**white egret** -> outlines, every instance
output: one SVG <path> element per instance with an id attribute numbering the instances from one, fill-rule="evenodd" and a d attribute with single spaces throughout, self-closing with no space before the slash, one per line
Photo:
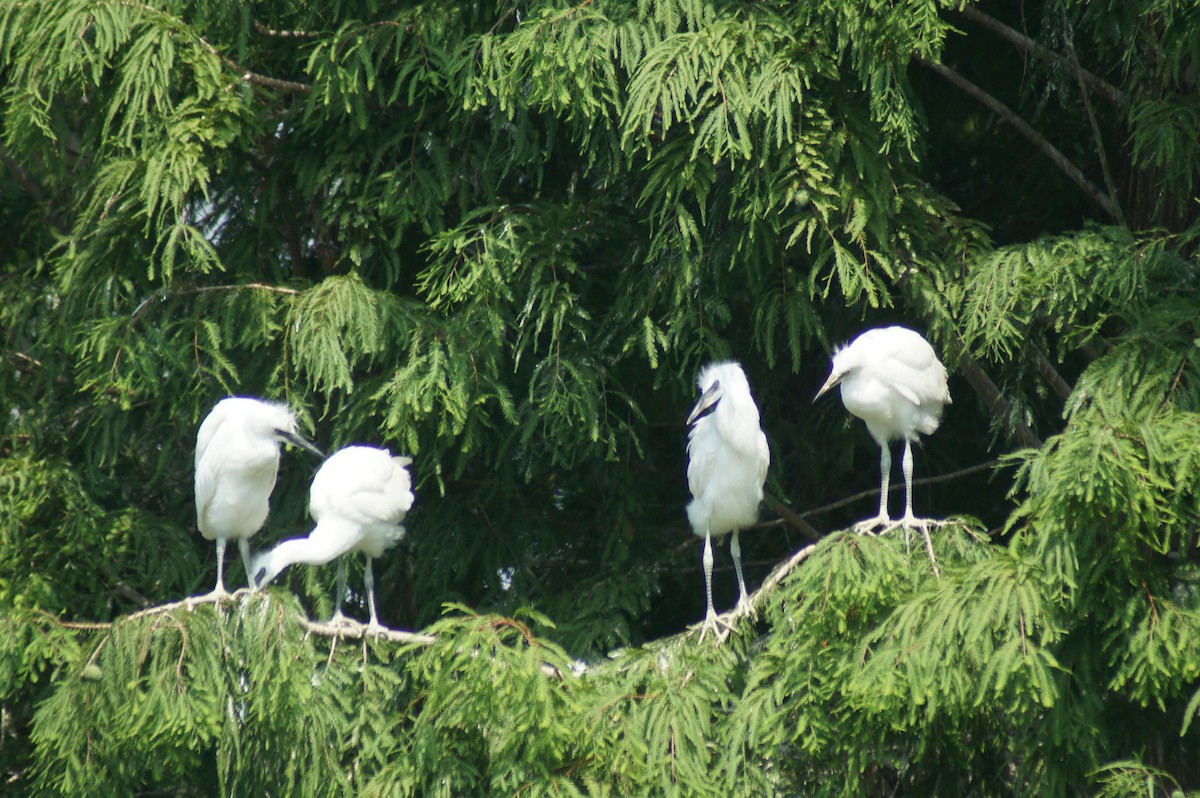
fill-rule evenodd
<path id="1" fill-rule="evenodd" d="M 242 397 L 232 397 L 219 401 L 198 429 L 195 457 L 195 497 L 198 527 L 203 537 L 216 542 L 217 564 L 217 582 L 211 596 L 227 596 L 223 582 L 223 565 L 226 542 L 232 539 L 237 541 L 248 578 L 250 574 L 249 539 L 262 528 L 269 511 L 268 499 L 276 483 L 281 442 L 291 443 L 324 457 L 317 447 L 297 434 L 295 417 L 286 405 Z"/>
<path id="2" fill-rule="evenodd" d="M 851 414 L 863 420 L 880 448 L 881 490 L 878 516 L 856 524 L 856 530 L 862 532 L 881 527 L 885 531 L 896 526 L 921 527 L 933 555 L 925 527 L 931 520 L 916 518 L 912 511 L 912 479 L 913 465 L 911 445 L 922 434 L 931 434 L 938 428 L 943 407 L 951 402 L 947 384 L 947 372 L 930 345 L 919 333 L 901 326 L 868 329 L 847 346 L 834 352 L 830 376 L 818 392 L 814 401 L 834 386 L 839 386 L 844 405 Z M 889 442 L 897 437 L 904 440 L 902 467 L 905 483 L 905 510 L 901 520 L 893 522 L 886 511 L 891 461 Z"/>
<path id="3" fill-rule="evenodd" d="M 742 570 L 739 530 L 757 521 L 770 454 L 765 435 L 760 427 L 759 413 L 743 370 L 737 362 L 718 362 L 705 367 L 699 374 L 698 383 L 701 395 L 686 421 L 689 426 L 687 479 L 693 499 L 686 509 L 694 534 L 704 538 L 703 562 L 707 608 L 700 638 L 709 630 L 715 633 L 718 620 L 712 600 L 712 537 L 732 532 L 730 547 L 740 591 L 738 612 L 747 612 L 749 605 Z"/>
<path id="4" fill-rule="evenodd" d="M 381 629 L 376 610 L 372 561 L 403 538 L 405 530 L 401 523 L 415 500 L 407 467 L 412 461 L 407 457 L 394 457 L 385 449 L 363 446 L 350 446 L 333 453 L 316 473 L 311 486 L 309 509 L 316 525 L 308 537 L 287 540 L 255 558 L 252 568 L 255 589 L 263 588 L 288 566 L 297 563 L 319 566 L 339 557 L 334 615 L 330 623 L 350 623 L 340 611 L 345 587 L 345 553 L 361 550 L 366 556 L 365 581 L 370 617 L 369 629 Z"/>

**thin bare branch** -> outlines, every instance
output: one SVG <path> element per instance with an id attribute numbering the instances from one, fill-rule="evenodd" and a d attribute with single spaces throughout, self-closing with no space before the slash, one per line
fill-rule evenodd
<path id="1" fill-rule="evenodd" d="M 209 52 L 220 60 L 226 67 L 239 74 L 243 81 L 279 90 L 300 93 L 309 93 L 313 90 L 311 85 L 297 82 L 272 78 L 246 69 L 220 51 L 203 37 L 195 34 L 195 39 Z M 125 0 L 124 5 L 141 10 L 177 26 L 183 26 L 182 20 L 162 10 L 135 0 Z"/>
<path id="2" fill-rule="evenodd" d="M 776 588 L 788 574 L 811 555 L 816 548 L 816 544 L 811 544 L 796 552 L 794 555 L 774 569 L 767 577 L 759 588 L 749 596 L 750 603 L 757 609 L 762 597 L 768 594 Z"/>
<path id="3" fill-rule="evenodd" d="M 944 65 L 916 56 L 915 60 L 952 83 L 999 115 L 1032 143 L 1114 220 L 1120 222 L 1121 213 L 1106 193 L 1089 181 L 1080 169 L 1052 144 L 1006 105 L 952 69 Z"/>
<path id="4" fill-rule="evenodd" d="M 998 459 L 985 462 L 949 473 L 913 480 L 913 488 L 949 481 L 992 469 L 1001 463 Z M 800 520 L 829 513 L 865 499 L 878 497 L 880 489 L 876 488 L 856 493 L 834 502 L 811 509 L 797 515 Z M 754 528 L 776 527 L 790 522 L 782 518 L 757 524 Z M 903 489 L 903 484 L 894 482 L 889 487 L 889 493 Z"/>
<path id="5" fill-rule="evenodd" d="M 300 30 L 280 30 L 268 28 L 255 18 L 253 24 L 257 32 L 261 35 L 275 38 L 290 39 L 311 39 L 319 37 L 318 33 Z"/>
<path id="6" fill-rule="evenodd" d="M 1025 35 L 972 6 L 965 5 L 957 10 L 963 16 L 997 34 L 1014 45 L 1043 59 L 1066 65 L 1070 65 L 1066 57 L 1047 48 Z M 1098 94 L 1114 105 L 1121 105 L 1124 101 L 1124 94 L 1116 87 L 1078 65 L 1077 60 L 1073 66 L 1082 82 Z"/>
<path id="7" fill-rule="evenodd" d="M 1083 70 L 1073 44 L 1073 32 L 1066 14 L 1065 6 L 1060 6 L 1065 31 L 1065 44 L 1070 63 L 1074 69 L 1079 85 L 1082 99 L 1092 132 L 1096 150 L 1108 194 L 1115 209 L 1118 223 L 1126 227 L 1126 220 L 1119 203 L 1114 181 L 1112 177 L 1101 133 L 1089 96 Z"/>

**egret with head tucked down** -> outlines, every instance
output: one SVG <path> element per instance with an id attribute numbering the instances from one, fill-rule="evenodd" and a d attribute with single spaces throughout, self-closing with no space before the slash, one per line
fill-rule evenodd
<path id="1" fill-rule="evenodd" d="M 768 444 L 760 425 L 759 413 L 743 370 L 737 362 L 718 362 L 705 367 L 699 374 L 698 385 L 701 395 L 687 419 L 689 427 L 687 479 L 693 499 L 686 509 L 694 534 L 704 538 L 703 560 L 706 597 L 706 616 L 701 629 L 701 636 L 710 631 L 715 633 L 718 620 L 712 600 L 712 556 L 711 538 L 732 532 L 730 547 L 739 586 L 738 612 L 749 612 L 750 607 L 742 570 L 739 530 L 756 522 L 770 459 Z"/>
<path id="2" fill-rule="evenodd" d="M 227 540 L 236 540 L 249 578 L 250 574 L 249 540 L 263 525 L 269 512 L 269 497 L 276 483 L 281 443 L 291 443 L 325 457 L 315 445 L 298 435 L 295 416 L 286 405 L 243 397 L 231 397 L 220 401 L 203 421 L 198 431 L 195 455 L 195 496 L 198 528 L 205 539 L 216 541 L 217 563 L 217 583 L 210 596 L 227 596 L 223 581 L 224 552 Z"/>
<path id="3" fill-rule="evenodd" d="M 263 588 L 291 564 L 322 565 L 338 557 L 337 590 L 332 624 L 350 623 L 340 611 L 345 590 L 345 554 L 357 550 L 367 555 L 364 578 L 370 616 L 369 629 L 380 630 L 376 608 L 372 562 L 404 537 L 405 530 L 401 523 L 415 500 L 407 467 L 412 461 L 407 457 L 393 457 L 387 450 L 368 446 L 350 446 L 333 453 L 317 472 L 311 485 L 309 509 L 316 525 L 308 537 L 287 540 L 255 558 L 251 568 L 255 587 Z"/>
<path id="4" fill-rule="evenodd" d="M 835 386 L 839 386 L 844 405 L 851 414 L 863 420 L 880 448 L 881 489 L 878 515 L 855 525 L 859 533 L 879 528 L 884 531 L 898 525 L 924 528 L 931 520 L 918 518 L 912 512 L 912 485 L 913 463 L 911 445 L 922 434 L 931 434 L 939 427 L 943 405 L 951 403 L 947 382 L 947 372 L 928 342 L 917 332 L 901 326 L 868 329 L 847 346 L 834 352 L 830 376 L 818 392 L 814 400 Z M 902 467 L 905 483 L 905 512 L 898 521 L 893 522 L 886 510 L 891 462 L 889 442 L 897 438 L 905 440 Z"/>

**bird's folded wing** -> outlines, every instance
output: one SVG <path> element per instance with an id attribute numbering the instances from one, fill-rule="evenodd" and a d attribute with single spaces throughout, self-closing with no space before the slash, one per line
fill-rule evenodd
<path id="1" fill-rule="evenodd" d="M 687 468 L 687 476 L 689 488 L 693 496 L 699 497 L 704 492 L 704 486 L 711 482 L 713 470 L 717 459 L 717 448 L 712 439 L 702 440 L 694 436 L 689 440 L 688 449 L 689 460 Z"/>
<path id="2" fill-rule="evenodd" d="M 917 406 L 922 404 L 921 397 L 912 389 L 905 384 L 898 382 L 894 382 L 889 385 L 907 401 Z"/>

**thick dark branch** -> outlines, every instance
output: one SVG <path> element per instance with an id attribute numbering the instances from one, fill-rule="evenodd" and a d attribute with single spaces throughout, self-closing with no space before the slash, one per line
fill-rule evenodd
<path id="1" fill-rule="evenodd" d="M 943 77 L 973 97 L 999 115 L 1030 141 L 1110 216 L 1119 223 L 1121 219 L 1121 214 L 1106 193 L 1090 182 L 1078 167 L 1031 126 L 1003 103 L 945 65 L 929 61 L 916 55 L 915 60 Z"/>
<path id="2" fill-rule="evenodd" d="M 951 350 L 952 357 L 958 362 L 959 370 L 987 407 L 994 418 L 1011 424 L 1012 435 L 1020 445 L 1032 448 L 1041 448 L 1042 441 L 1029 426 L 1015 416 L 1011 404 L 974 358 L 967 353 L 964 345 L 957 335 L 952 335 L 946 342 L 947 348 Z"/>
<path id="3" fill-rule="evenodd" d="M 152 601 L 125 583 L 119 583 L 104 595 L 109 596 L 120 596 L 138 605 L 139 609 L 146 609 L 152 606 Z"/>
<path id="4" fill-rule="evenodd" d="M 766 495 L 766 503 L 781 516 L 781 520 L 799 531 L 810 540 L 817 541 L 823 538 L 822 533 L 806 521 L 802 515 L 798 514 L 773 495 Z"/>
<path id="5" fill-rule="evenodd" d="M 990 30 L 1016 46 L 1041 58 L 1071 67 L 1076 70 L 1080 80 L 1098 94 L 1114 105 L 1121 105 L 1124 100 L 1124 95 L 1120 90 L 1077 64 L 1072 65 L 1068 58 L 1041 45 L 1027 36 L 971 6 L 965 5 L 958 12 L 972 21 Z"/>
<path id="6" fill-rule="evenodd" d="M 1059 398 L 1065 401 L 1070 398 L 1072 391 L 1071 385 L 1060 375 L 1055 367 L 1044 354 L 1030 346 L 1029 348 L 1036 360 L 1039 373 Z"/>

